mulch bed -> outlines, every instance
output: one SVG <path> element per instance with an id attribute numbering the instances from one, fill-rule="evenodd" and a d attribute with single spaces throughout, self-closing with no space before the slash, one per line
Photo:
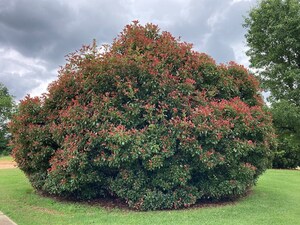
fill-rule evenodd
<path id="1" fill-rule="evenodd" d="M 119 198 L 109 197 L 90 200 L 81 201 L 77 199 L 59 197 L 57 196 L 53 196 L 46 193 L 44 193 L 38 192 L 37 194 L 41 196 L 51 198 L 57 200 L 55 201 L 64 202 L 75 203 L 84 205 L 88 205 L 90 206 L 103 208 L 109 211 L 114 209 L 118 209 L 123 211 L 126 212 L 141 212 L 139 211 L 128 207 L 128 206 L 125 201 Z M 246 194 L 240 198 L 236 199 L 224 200 L 217 201 L 203 200 L 198 201 L 197 203 L 187 208 L 172 209 L 160 210 L 156 210 L 159 211 L 163 211 L 184 210 L 197 209 L 202 208 L 221 207 L 230 205 L 234 205 L 245 198 L 249 197 L 252 193 L 252 189 L 248 190 Z"/>

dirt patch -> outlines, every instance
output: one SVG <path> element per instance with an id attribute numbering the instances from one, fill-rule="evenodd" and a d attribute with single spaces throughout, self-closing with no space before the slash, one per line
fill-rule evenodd
<path id="1" fill-rule="evenodd" d="M 0 169 L 6 169 L 17 168 L 17 164 L 13 161 L 0 161 Z"/>

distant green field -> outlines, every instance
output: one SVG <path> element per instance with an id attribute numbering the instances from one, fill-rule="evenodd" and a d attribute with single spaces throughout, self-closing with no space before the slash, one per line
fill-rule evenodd
<path id="1" fill-rule="evenodd" d="M 77 225 L 98 224 L 121 225 L 141 224 L 145 225 L 184 224 L 188 225 L 197 224 L 215 224 L 230 225 L 235 224 L 244 225 L 258 224 L 262 225 L 266 224 L 275 225 L 295 225 L 300 224 L 300 171 L 280 170 L 268 170 L 259 180 L 251 195 L 233 204 L 224 206 L 172 211 L 137 212 L 119 209 L 105 209 L 98 206 L 92 206 L 75 203 L 59 202 L 49 198 L 44 198 L 36 195 L 22 172 L 18 169 L 2 169 L 0 172 L 0 210 L 6 214 L 11 218 L 19 225 Z"/>
<path id="2" fill-rule="evenodd" d="M 13 161 L 13 158 L 10 156 L 1 156 L 0 158 L 0 162 L 3 161 Z"/>

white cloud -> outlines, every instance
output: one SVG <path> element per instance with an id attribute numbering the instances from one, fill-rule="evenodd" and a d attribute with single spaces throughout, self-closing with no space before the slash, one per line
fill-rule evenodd
<path id="1" fill-rule="evenodd" d="M 10 91 L 12 95 L 19 99 L 23 98 L 27 93 L 38 95 L 46 91 L 46 87 L 51 79 L 52 81 L 55 75 L 47 70 L 47 63 L 43 60 L 36 58 L 26 57 L 16 50 L 11 48 L 0 48 L 0 81 L 6 85 Z"/>
<path id="2" fill-rule="evenodd" d="M 1 63 L 2 66 L 1 71 L 4 72 L 18 73 L 22 76 L 26 76 L 26 73 L 30 72 L 32 69 L 39 70 L 45 72 L 46 72 L 46 67 L 44 66 L 46 63 L 45 61 L 38 58 L 32 58 L 23 56 L 23 55 L 14 49 L 10 48 L 0 48 L 0 58 L 3 63 L 4 60 L 5 64 Z"/>
<path id="3" fill-rule="evenodd" d="M 251 0 L 232 0 L 230 4 L 233 4 L 241 2 L 251 2 Z"/>
<path id="4" fill-rule="evenodd" d="M 245 66 L 245 67 L 249 67 L 250 63 L 249 64 L 249 59 L 246 55 L 247 48 L 243 41 L 231 44 L 231 46 L 234 52 L 236 62 Z"/>
<path id="5" fill-rule="evenodd" d="M 50 83 L 55 80 L 55 77 L 51 78 L 53 79 L 48 79 L 43 81 L 39 80 L 36 81 L 39 83 L 38 86 L 37 86 L 29 91 L 30 95 L 30 96 L 34 97 L 35 96 L 41 96 L 41 94 L 46 93 L 47 93 L 47 88 Z"/>

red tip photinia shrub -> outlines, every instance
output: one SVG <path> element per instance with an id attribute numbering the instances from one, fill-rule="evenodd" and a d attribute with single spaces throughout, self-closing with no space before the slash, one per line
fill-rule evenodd
<path id="1" fill-rule="evenodd" d="M 191 45 L 176 39 L 167 32 L 160 32 L 157 26 L 150 24 L 143 26 L 135 22 L 127 27 L 110 46 L 100 49 L 95 45 L 87 46 L 69 56 L 67 64 L 60 70 L 58 80 L 49 85 L 49 93 L 40 98 L 26 97 L 20 104 L 19 111 L 10 124 L 12 135 L 13 155 L 20 168 L 24 171 L 36 189 L 43 192 L 65 197 L 88 199 L 109 195 L 124 199 L 130 207 L 142 210 L 149 210 L 187 207 L 202 199 L 218 200 L 239 197 L 254 185 L 258 177 L 269 165 L 274 136 L 270 116 L 264 109 L 263 102 L 258 92 L 258 82 L 245 68 L 232 62 L 227 65 L 218 65 L 207 55 L 193 51 Z"/>

